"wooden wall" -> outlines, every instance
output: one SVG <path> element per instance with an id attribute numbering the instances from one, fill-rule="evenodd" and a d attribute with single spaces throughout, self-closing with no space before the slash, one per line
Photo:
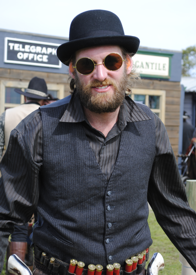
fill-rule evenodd
<path id="1" fill-rule="evenodd" d="M 36 76 L 42 78 L 44 78 L 47 84 L 51 83 L 52 84 L 63 84 L 64 86 L 64 96 L 70 95 L 69 94 L 69 90 L 70 92 L 69 85 L 69 76 L 66 74 L 59 74 L 40 72 L 34 71 L 18 70 L 8 69 L 4 69 L 0 68 L 0 81 L 3 80 L 15 81 L 28 82 L 34 77 Z"/>
<path id="2" fill-rule="evenodd" d="M 171 144 L 174 152 L 175 156 L 177 156 L 178 152 L 179 134 L 180 118 L 180 107 L 181 87 L 179 82 L 160 81 L 158 80 L 147 80 L 141 79 L 143 80 L 136 81 L 134 85 L 134 88 L 143 89 L 149 89 L 162 90 L 166 91 L 165 115 L 165 124 Z"/>

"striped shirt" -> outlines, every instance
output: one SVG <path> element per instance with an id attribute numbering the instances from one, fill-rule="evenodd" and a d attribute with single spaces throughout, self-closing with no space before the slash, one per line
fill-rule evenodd
<path id="1" fill-rule="evenodd" d="M 156 155 L 149 180 L 148 195 L 148 200 L 154 212 L 159 223 L 170 239 L 196 272 L 196 213 L 188 205 L 185 189 L 182 183 L 171 147 L 164 125 L 155 114 L 154 118 L 156 133 Z M 1 164 L 1 169 L 5 180 L 0 182 L 0 239 L 1 243 L 0 250 L 0 270 L 1 272 L 7 242 L 7 238 L 12 230 L 13 225 L 28 220 L 35 209 L 39 196 L 39 192 L 36 188 L 39 184 L 39 176 L 35 173 L 35 177 L 31 179 L 33 192 L 30 193 L 27 187 L 26 181 L 29 171 L 27 161 L 31 164 L 36 163 L 36 167 L 42 167 L 42 123 L 40 111 L 38 110 L 33 113 L 30 118 L 33 122 L 33 128 L 27 129 L 29 140 L 25 139 L 25 133 L 20 132 L 20 125 L 12 132 L 8 148 Z M 111 130 L 106 137 L 90 125 L 84 115 L 79 99 L 69 104 L 60 120 L 67 123 L 82 123 L 90 145 L 101 168 L 107 179 L 109 179 L 118 154 L 120 142 L 121 134 L 125 129 L 128 122 L 141 121 L 151 119 L 128 97 L 126 97 L 120 109 L 119 117 L 118 121 Z M 13 207 L 13 197 L 18 203 L 16 208 Z M 138 152 L 139 155 L 144 152 Z M 27 159 L 27 155 L 31 158 Z"/>

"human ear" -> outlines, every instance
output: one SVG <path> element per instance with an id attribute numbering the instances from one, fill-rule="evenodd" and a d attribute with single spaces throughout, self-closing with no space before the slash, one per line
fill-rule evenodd
<path id="1" fill-rule="evenodd" d="M 71 61 L 69 64 L 69 75 L 73 78 L 75 78 L 73 65 Z"/>
<path id="2" fill-rule="evenodd" d="M 130 56 L 128 54 L 126 57 L 126 64 L 127 74 L 130 74 L 132 70 L 133 64 L 133 62 Z"/>

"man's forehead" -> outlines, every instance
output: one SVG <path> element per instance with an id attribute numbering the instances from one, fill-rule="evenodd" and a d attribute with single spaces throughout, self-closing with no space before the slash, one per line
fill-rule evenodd
<path id="1" fill-rule="evenodd" d="M 103 46 L 99 46 L 86 48 L 80 50 L 76 52 L 75 57 L 76 55 L 76 60 L 79 57 L 88 56 L 86 57 L 95 56 L 100 56 L 106 54 L 113 53 L 117 53 L 122 54 L 122 51 L 120 47 L 116 45 L 107 45 Z"/>

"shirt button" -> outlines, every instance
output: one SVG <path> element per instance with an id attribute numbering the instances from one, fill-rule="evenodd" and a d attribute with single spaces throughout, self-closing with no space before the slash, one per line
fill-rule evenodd
<path id="1" fill-rule="evenodd" d="M 111 228 L 112 227 L 112 223 L 108 223 L 108 228 Z"/>
<path id="2" fill-rule="evenodd" d="M 110 261 L 114 258 L 110 255 L 108 258 Z"/>
<path id="3" fill-rule="evenodd" d="M 111 208 L 109 204 L 107 207 L 107 210 L 111 210 Z"/>
<path id="4" fill-rule="evenodd" d="M 108 237 L 105 241 L 107 245 L 108 244 L 109 244 L 110 241 Z"/>
<path id="5" fill-rule="evenodd" d="M 107 193 L 108 196 L 111 196 L 111 193 L 113 192 L 109 191 Z"/>

